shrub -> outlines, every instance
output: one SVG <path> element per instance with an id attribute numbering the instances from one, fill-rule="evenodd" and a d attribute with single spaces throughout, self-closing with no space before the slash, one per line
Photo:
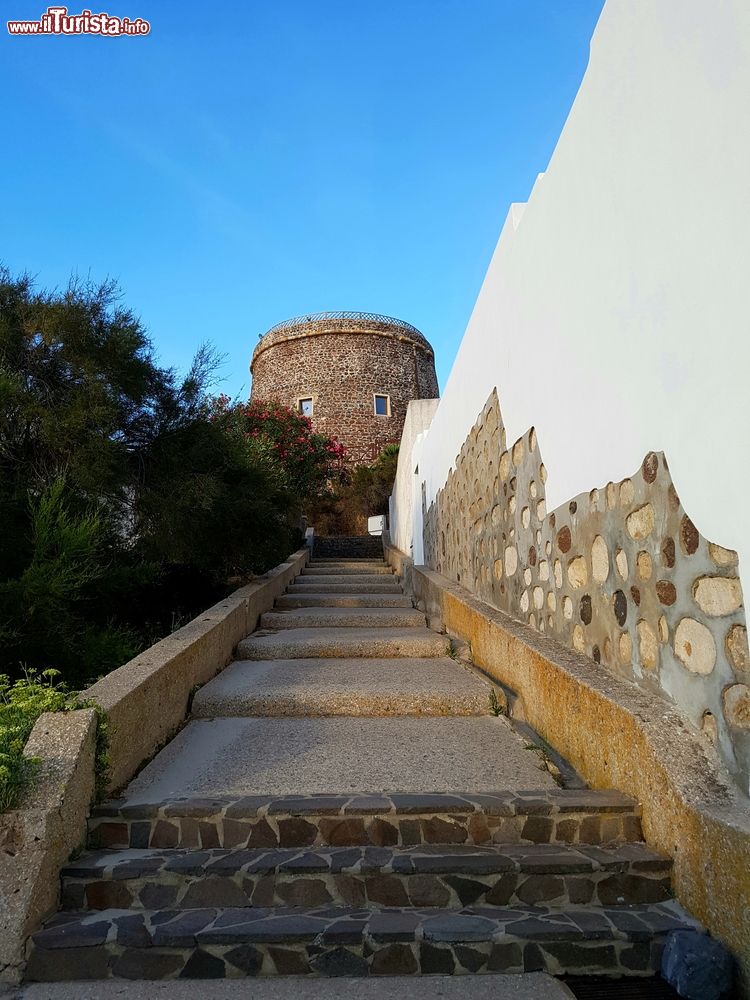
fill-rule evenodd
<path id="1" fill-rule="evenodd" d="M 21 678 L 12 683 L 7 675 L 0 674 L 0 812 L 17 807 L 23 793 L 33 780 L 39 764 L 37 759 L 24 757 L 24 748 L 36 720 L 45 712 L 68 710 L 77 706 L 77 699 L 67 691 L 65 686 L 56 682 L 59 671 L 49 669 L 39 673 L 29 671 Z"/>

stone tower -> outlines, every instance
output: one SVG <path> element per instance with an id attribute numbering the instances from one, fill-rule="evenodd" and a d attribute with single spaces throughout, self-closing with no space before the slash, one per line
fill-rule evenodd
<path id="1" fill-rule="evenodd" d="M 370 313 L 350 312 L 326 312 L 291 319 L 275 326 L 262 336 L 254 351 L 250 367 L 252 378 L 251 398 L 279 401 L 311 417 L 315 431 L 339 438 L 347 448 L 349 460 L 356 464 L 371 463 L 387 443 L 399 443 L 408 404 L 413 399 L 436 398 L 439 394 L 432 347 L 415 327 L 398 319 Z"/>

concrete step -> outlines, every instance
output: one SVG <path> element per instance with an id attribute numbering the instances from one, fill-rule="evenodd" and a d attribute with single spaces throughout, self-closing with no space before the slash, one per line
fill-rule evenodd
<path id="1" fill-rule="evenodd" d="M 263 613 L 260 620 L 260 629 L 276 630 L 308 628 L 396 628 L 426 627 L 426 618 L 423 613 L 412 608 L 360 608 L 314 607 L 291 610 L 280 610 Z"/>
<path id="2" fill-rule="evenodd" d="M 88 982 L 27 983 L 13 993 L 13 1000 L 403 1000 L 403 979 L 399 976 L 376 976 L 358 979 L 355 985 L 350 977 L 328 978 L 297 976 L 293 979 L 286 975 L 255 978 L 250 992 L 245 979 L 191 980 L 163 980 L 157 983 L 146 981 L 127 981 L 121 978 Z M 511 1000 L 573 1000 L 573 994 L 564 983 L 544 973 L 526 973 L 521 975 L 461 976 L 435 975 L 409 978 L 409 1000 Z"/>
<path id="3" fill-rule="evenodd" d="M 597 845 L 641 842 L 640 808 L 634 800 L 617 792 L 554 788 L 530 792 L 501 791 L 436 793 L 265 794 L 206 796 L 180 789 L 163 799 L 131 789 L 128 798 L 109 801 L 93 807 L 89 821 L 89 846 L 93 849 L 187 848 L 192 849 L 235 848 L 398 846 L 440 845 L 577 844 Z"/>
<path id="4" fill-rule="evenodd" d="M 458 787 L 468 787 L 478 792 L 495 790 L 500 773 L 509 788 L 556 788 L 554 780 L 506 718 L 483 717 L 427 717 L 237 718 L 195 719 L 189 722 L 128 786 L 127 797 L 130 803 L 159 801 L 165 798 L 305 794 L 377 792 L 387 788 L 413 794 L 432 789 L 445 792 Z"/>
<path id="5" fill-rule="evenodd" d="M 351 569 L 369 569 L 374 567 L 377 572 L 380 568 L 385 567 L 391 572 L 390 566 L 382 558 L 364 559 L 335 559 L 331 558 L 317 559 L 313 559 L 308 563 L 308 567 L 341 567 Z"/>
<path id="6" fill-rule="evenodd" d="M 198 691 L 193 699 L 192 714 L 194 718 L 250 716 L 452 716 L 488 714 L 490 687 L 480 676 L 447 657 L 412 659 L 345 659 L 305 659 L 235 662 Z"/>
<path id="7" fill-rule="evenodd" d="M 276 599 L 275 609 L 288 609 L 318 607 L 348 608 L 412 608 L 412 602 L 410 598 L 400 592 L 388 593 L 307 593 L 303 591 L 285 594 Z"/>
<path id="8" fill-rule="evenodd" d="M 654 853 L 641 843 L 607 847 L 591 846 L 527 845 L 390 848 L 365 847 L 258 849 L 99 851 L 69 863 L 62 871 L 62 908 L 69 910 L 124 908 L 140 910 L 162 908 L 319 906 L 326 904 L 372 908 L 387 906 L 459 908 L 471 905 L 613 905 L 663 902 L 671 897 L 671 859 Z"/>
<path id="9" fill-rule="evenodd" d="M 315 908 L 150 910 L 141 913 L 116 908 L 80 914 L 60 913 L 32 937 L 27 976 L 28 981 L 121 978 L 215 978 L 293 974 L 326 976 L 413 975 L 437 973 L 545 971 L 563 973 L 646 975 L 656 973 L 667 933 L 696 925 L 673 900 L 666 903 L 625 907 L 481 907 L 458 910 L 385 908 L 375 911 L 326 905 Z"/>
<path id="10" fill-rule="evenodd" d="M 403 590 L 395 577 L 381 575 L 362 577 L 331 576 L 315 577 L 297 577 L 287 590 L 288 594 L 310 594 L 315 593 L 334 594 L 338 593 L 355 594 L 374 594 L 378 593 L 397 594 L 403 594 Z"/>
<path id="11" fill-rule="evenodd" d="M 310 563 L 302 572 L 302 576 L 363 576 L 382 575 L 389 576 L 393 575 L 393 569 L 386 563 L 376 563 L 364 565 L 357 565 L 342 562 L 328 565 L 317 563 Z"/>
<path id="12" fill-rule="evenodd" d="M 237 649 L 237 659 L 277 659 L 331 657 L 344 657 L 348 658 L 371 657 L 387 658 L 444 656 L 449 652 L 450 644 L 446 636 L 438 634 L 424 627 L 398 628 L 292 628 L 273 633 L 257 632 L 239 642 Z"/>

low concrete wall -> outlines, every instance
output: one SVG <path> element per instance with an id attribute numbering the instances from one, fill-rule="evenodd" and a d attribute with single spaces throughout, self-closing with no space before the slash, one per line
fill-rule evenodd
<path id="1" fill-rule="evenodd" d="M 474 662 L 493 678 L 515 691 L 521 700 L 526 721 L 577 769 L 593 788 L 615 788 L 642 802 L 644 833 L 649 844 L 673 857 L 675 892 L 680 901 L 737 955 L 743 970 L 745 996 L 750 996 L 750 810 L 724 769 L 711 742 L 689 727 L 668 702 L 645 692 L 633 684 L 603 672 L 592 661 L 476 599 L 460 586 L 424 567 L 415 566 L 385 538 L 385 558 L 410 585 L 412 594 L 429 613 L 440 617 L 448 632 L 470 642 Z"/>
<path id="2" fill-rule="evenodd" d="M 46 713 L 37 720 L 26 745 L 26 755 L 41 758 L 40 774 L 21 808 L 0 815 L 0 982 L 18 984 L 23 971 L 25 943 L 28 936 L 58 905 L 60 868 L 85 840 L 87 816 L 94 789 L 94 771 L 96 715 L 92 708 L 68 713 Z"/>
<path id="3" fill-rule="evenodd" d="M 60 869 L 74 850 L 84 844 L 87 818 L 95 787 L 96 713 L 92 708 L 69 713 L 48 713 L 39 718 L 28 741 L 25 753 L 42 761 L 39 777 L 22 808 L 0 815 L 0 982 L 18 983 L 23 973 L 25 940 L 58 905 Z M 309 561 L 309 548 L 304 548 L 251 584 L 240 589 L 83 692 L 82 698 L 95 700 L 107 713 L 109 727 L 110 791 L 121 788 L 175 732 L 185 719 L 193 687 L 206 682 L 231 661 L 237 642 L 255 629 L 261 614 L 269 609 Z"/>
<path id="4" fill-rule="evenodd" d="M 171 635 L 158 642 L 121 667 L 111 672 L 84 692 L 82 697 L 93 699 L 107 714 L 109 727 L 110 793 L 124 786 L 133 776 L 176 731 L 185 719 L 191 693 L 196 686 L 205 683 L 230 662 L 237 642 L 256 628 L 259 616 L 272 608 L 275 600 L 300 573 L 309 559 L 309 548 L 303 548 L 253 583 L 238 590 Z"/>

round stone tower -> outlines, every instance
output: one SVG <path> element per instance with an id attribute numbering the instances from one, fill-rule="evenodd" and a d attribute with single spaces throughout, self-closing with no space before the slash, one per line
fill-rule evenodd
<path id="1" fill-rule="evenodd" d="M 250 369 L 252 376 L 251 399 L 276 400 L 312 418 L 314 430 L 339 439 L 347 448 L 349 460 L 355 464 L 371 464 L 386 444 L 400 442 L 408 401 L 425 398 L 436 398 L 439 394 L 432 347 L 415 327 L 395 318 L 370 313 L 350 312 L 326 312 L 291 319 L 275 326 L 262 336 L 253 353 Z"/>

